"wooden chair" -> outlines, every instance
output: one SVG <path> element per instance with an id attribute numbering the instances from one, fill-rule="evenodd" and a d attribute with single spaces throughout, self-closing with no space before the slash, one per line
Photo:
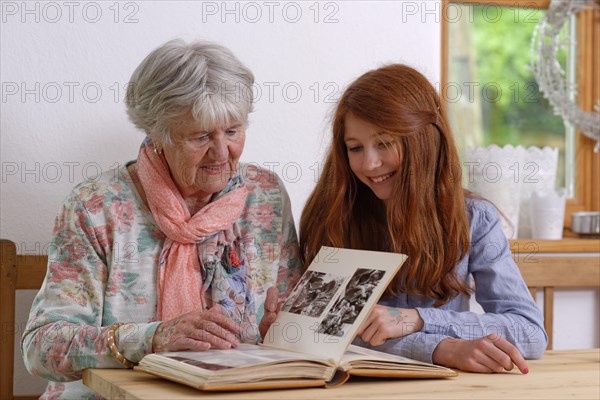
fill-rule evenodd
<path id="1" fill-rule="evenodd" d="M 19 332 L 15 319 L 16 291 L 30 289 L 39 290 L 46 274 L 48 257 L 44 255 L 17 255 L 15 243 L 8 240 L 0 240 L 0 324 L 2 331 L 0 345 L 1 360 L 0 365 L 0 399 L 17 399 L 21 400 L 36 399 L 40 396 L 13 396 L 14 369 L 13 365 L 15 353 L 14 345 L 15 333 Z"/>
<path id="2" fill-rule="evenodd" d="M 597 253 L 583 256 L 520 256 L 515 260 L 534 299 L 536 299 L 537 289 L 542 290 L 544 294 L 543 307 L 545 329 L 548 335 L 548 350 L 553 349 L 553 323 L 554 289 L 570 287 L 600 288 L 600 258 Z"/>

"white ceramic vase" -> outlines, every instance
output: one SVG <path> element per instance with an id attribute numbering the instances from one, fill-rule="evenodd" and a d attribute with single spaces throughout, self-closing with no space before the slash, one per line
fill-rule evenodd
<path id="1" fill-rule="evenodd" d="M 507 218 L 501 218 L 501 228 L 507 238 L 512 239 L 516 238 L 518 233 L 520 208 L 521 170 L 525 153 L 525 149 L 521 146 L 514 147 L 510 145 L 502 147 L 491 145 L 487 147 L 466 147 L 464 162 L 467 188 L 482 196 L 493 203 L 502 213 Z"/>
<path id="2" fill-rule="evenodd" d="M 531 214 L 531 209 L 529 205 L 534 192 L 543 193 L 548 193 L 554 191 L 556 179 L 558 162 L 558 148 L 545 147 L 541 149 L 537 147 L 530 147 L 525 150 L 521 176 L 520 209 L 518 238 L 531 238 L 532 236 L 530 212 Z"/>

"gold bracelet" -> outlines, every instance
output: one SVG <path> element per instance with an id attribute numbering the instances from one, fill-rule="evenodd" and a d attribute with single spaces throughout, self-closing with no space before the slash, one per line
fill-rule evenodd
<path id="1" fill-rule="evenodd" d="M 122 364 L 128 368 L 132 368 L 137 365 L 137 364 L 130 361 L 126 359 L 123 355 L 118 349 L 115 343 L 115 333 L 118 328 L 124 324 L 118 321 L 109 328 L 107 340 L 107 344 L 113 356 Z"/>

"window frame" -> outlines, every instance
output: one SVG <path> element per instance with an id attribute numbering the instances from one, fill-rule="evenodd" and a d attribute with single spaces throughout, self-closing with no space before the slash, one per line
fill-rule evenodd
<path id="1" fill-rule="evenodd" d="M 600 13 L 597 9 L 581 12 L 576 15 L 577 27 L 576 31 L 577 49 L 577 62 L 576 71 L 578 92 L 577 97 L 578 106 L 585 111 L 593 111 L 594 104 L 600 97 L 600 75 L 593 72 L 600 70 Z M 600 152 L 594 153 L 595 141 L 576 130 L 574 155 L 575 159 L 574 167 L 575 185 L 573 198 L 569 199 L 566 206 L 564 223 L 565 231 L 564 237 L 577 237 L 570 231 L 571 219 L 571 214 L 580 211 L 600 211 Z M 448 110 L 448 104 L 445 91 L 448 81 L 448 6 L 451 3 L 490 5 L 509 7 L 522 7 L 547 9 L 551 0 L 441 0 L 441 87 L 440 94 L 443 106 Z"/>

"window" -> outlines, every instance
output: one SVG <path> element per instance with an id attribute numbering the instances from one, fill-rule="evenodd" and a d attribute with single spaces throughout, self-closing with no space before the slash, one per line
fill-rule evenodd
<path id="1" fill-rule="evenodd" d="M 549 4 L 548 0 L 506 1 L 442 0 L 442 78 L 441 93 L 446 103 L 451 124 L 455 132 L 459 151 L 468 146 L 479 145 L 486 146 L 492 143 L 531 146 L 549 145 L 560 149 L 558 186 L 566 187 L 569 196 L 565 218 L 566 227 L 570 225 L 570 214 L 576 211 L 600 209 L 599 184 L 600 156 L 593 152 L 594 142 L 577 131 L 565 129 L 560 118 L 554 115 L 547 101 L 540 94 L 532 74 L 526 67 L 529 62 L 531 37 L 537 22 L 544 14 Z M 600 80 L 597 73 L 600 63 L 600 17 L 598 11 L 579 12 L 567 27 L 576 39 L 577 46 L 572 45 L 558 57 L 578 90 L 577 101 L 582 110 L 591 111 L 600 95 Z M 457 90 L 462 91 L 457 98 Z"/>

